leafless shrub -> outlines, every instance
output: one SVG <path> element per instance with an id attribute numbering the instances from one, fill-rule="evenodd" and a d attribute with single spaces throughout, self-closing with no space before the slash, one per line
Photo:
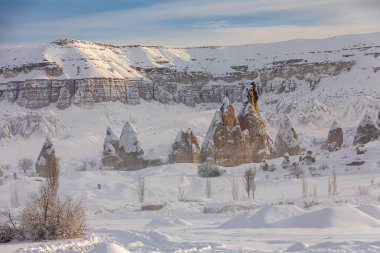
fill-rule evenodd
<path id="1" fill-rule="evenodd" d="M 302 168 L 299 164 L 300 163 L 294 162 L 291 166 L 290 171 L 291 169 L 291 171 L 290 175 L 296 177 L 294 178 L 299 178 L 304 175 L 304 172 Z"/>
<path id="2" fill-rule="evenodd" d="M 231 189 L 232 199 L 235 201 L 239 200 L 239 185 L 236 179 L 234 179 L 233 178 L 232 183 Z"/>
<path id="3" fill-rule="evenodd" d="M 18 180 L 19 179 L 16 172 L 14 173 L 13 174 L 13 178 L 14 180 Z"/>
<path id="4" fill-rule="evenodd" d="M 202 164 L 198 165 L 198 175 L 201 177 L 218 177 L 222 175 L 225 171 L 222 167 L 216 165 L 206 164 Z"/>
<path id="5" fill-rule="evenodd" d="M 13 239 L 34 240 L 43 240 L 66 239 L 81 237 L 85 235 L 86 228 L 85 217 L 85 209 L 82 201 L 75 201 L 70 198 L 66 198 L 65 200 L 61 200 L 57 195 L 59 176 L 59 163 L 56 161 L 49 165 L 49 173 L 46 182 L 42 184 L 38 192 L 31 195 L 30 199 L 26 204 L 24 209 L 16 216 L 12 216 L 10 212 L 2 213 L 0 224 L 0 236 L 4 241 Z M 4 236 L 4 233 L 8 233 L 8 237 Z"/>
<path id="6" fill-rule="evenodd" d="M 367 186 L 361 186 L 363 185 L 359 186 L 358 187 L 358 191 L 359 195 L 369 195 L 369 190 Z"/>
<path id="7" fill-rule="evenodd" d="M 145 183 L 145 179 L 144 177 L 140 177 L 138 181 L 138 190 L 137 190 L 139 202 L 142 203 L 144 202 L 145 196 L 145 190 L 146 192 Z"/>
<path id="8" fill-rule="evenodd" d="M 254 199 L 254 196 L 256 188 L 255 175 L 256 177 L 256 169 L 255 167 L 252 171 L 252 168 L 248 168 L 245 172 L 243 178 L 245 188 L 248 198 L 250 198 L 251 191 L 252 193 L 252 199 Z"/>
<path id="9" fill-rule="evenodd" d="M 274 172 L 276 169 L 276 165 L 274 164 L 270 164 L 269 169 L 270 172 Z"/>
<path id="10" fill-rule="evenodd" d="M 328 165 L 327 164 L 323 164 L 319 166 L 319 170 L 325 171 L 326 170 L 330 169 Z"/>
<path id="11" fill-rule="evenodd" d="M 211 198 L 212 196 L 212 183 L 210 178 L 207 178 L 206 181 L 205 189 L 206 195 L 207 198 Z"/>
<path id="12" fill-rule="evenodd" d="M 24 173 L 25 175 L 26 173 L 26 172 L 32 169 L 33 163 L 34 163 L 32 159 L 28 158 L 23 158 L 18 161 L 18 169 L 23 171 Z"/>
<path id="13" fill-rule="evenodd" d="M 0 243 L 6 243 L 11 241 L 14 239 L 18 238 L 22 239 L 26 239 L 18 228 L 18 220 L 11 214 L 10 210 L 3 210 L 5 211 L 0 211 Z"/>
<path id="14" fill-rule="evenodd" d="M 184 199 L 185 194 L 189 191 L 190 187 L 190 182 L 189 180 L 185 175 L 182 180 L 178 185 L 178 195 L 179 193 L 178 197 L 179 201 L 183 201 Z"/>
<path id="15" fill-rule="evenodd" d="M 85 159 L 81 161 L 79 166 L 77 170 L 80 171 L 85 171 L 89 169 L 94 170 L 97 164 L 95 160 L 91 159 Z"/>
<path id="16" fill-rule="evenodd" d="M 332 176 L 329 176 L 328 181 L 329 179 L 328 184 L 328 194 L 331 195 L 336 195 L 337 193 L 337 179 L 335 169 Z"/>

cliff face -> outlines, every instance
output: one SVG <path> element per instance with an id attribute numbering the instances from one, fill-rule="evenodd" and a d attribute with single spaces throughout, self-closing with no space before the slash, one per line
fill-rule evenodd
<path id="1" fill-rule="evenodd" d="M 120 101 L 127 104 L 138 104 L 142 100 L 156 100 L 163 103 L 181 103 L 191 106 L 200 103 L 222 103 L 223 97 L 228 96 L 231 102 L 241 101 L 241 95 L 246 84 L 255 79 L 259 95 L 291 93 L 298 90 L 313 91 L 323 79 L 332 79 L 352 70 L 360 61 L 356 71 L 368 71 L 375 75 L 377 66 L 374 62 L 380 47 L 374 43 L 380 34 L 374 34 L 351 39 L 342 43 L 339 38 L 325 41 L 304 41 L 300 47 L 300 42 L 287 42 L 264 45 L 254 45 L 227 47 L 174 48 L 139 46 L 115 46 L 75 40 L 60 40 L 43 47 L 38 47 L 32 52 L 20 50 L 0 50 L 0 100 L 7 100 L 28 108 L 39 108 L 54 104 L 62 110 L 73 104 L 80 105 L 111 101 Z M 341 48 L 335 46 L 338 42 L 342 44 Z M 369 66 L 362 66 L 364 61 Z"/>

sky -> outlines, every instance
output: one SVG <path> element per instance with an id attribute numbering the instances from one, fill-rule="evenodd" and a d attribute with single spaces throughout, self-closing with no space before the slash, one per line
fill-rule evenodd
<path id="1" fill-rule="evenodd" d="M 323 38 L 347 34 L 380 32 L 380 0 L 161 0 L 141 0 L 137 1 L 127 0 L 0 0 L 0 47 L 32 46 L 49 43 L 58 39 L 68 38 L 126 45 L 137 44 L 175 46 L 232 45 L 264 43 L 298 39 Z"/>

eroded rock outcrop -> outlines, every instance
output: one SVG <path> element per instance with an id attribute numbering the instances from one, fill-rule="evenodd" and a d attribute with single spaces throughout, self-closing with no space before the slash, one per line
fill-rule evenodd
<path id="1" fill-rule="evenodd" d="M 334 121 L 329 131 L 327 140 L 325 144 L 325 148 L 330 152 L 333 152 L 338 150 L 342 147 L 343 141 L 343 131 L 337 121 Z"/>
<path id="2" fill-rule="evenodd" d="M 244 148 L 243 149 L 245 154 L 244 159 L 245 162 L 260 162 L 264 159 L 269 159 L 275 156 L 275 152 L 272 141 L 265 127 L 265 125 L 260 115 L 258 104 L 258 94 L 256 90 L 256 85 L 253 81 L 250 86 L 246 88 L 245 93 L 243 99 L 243 105 L 242 110 L 239 115 L 239 121 L 241 129 L 243 133 Z"/>
<path id="3" fill-rule="evenodd" d="M 215 114 L 202 145 L 201 154 L 201 162 L 207 162 L 213 164 L 219 164 L 225 166 L 233 166 L 244 163 L 251 162 L 259 162 L 264 159 L 268 159 L 274 156 L 275 152 L 271 140 L 259 113 L 257 104 L 258 96 L 255 84 L 253 83 L 247 88 L 242 110 L 238 117 L 236 116 L 235 109 L 226 97 L 220 109 Z"/>
<path id="4" fill-rule="evenodd" d="M 38 157 L 35 166 L 36 174 L 41 177 L 48 177 L 48 176 L 51 172 L 51 170 L 58 166 L 58 161 L 55 155 L 55 150 L 51 141 L 50 137 L 46 137 L 45 141 Z"/>
<path id="5" fill-rule="evenodd" d="M 144 161 L 143 157 L 144 153 L 143 149 L 141 147 L 139 140 L 137 136 L 137 132 L 134 126 L 130 122 L 126 122 L 122 130 L 119 143 L 118 151 L 118 155 L 122 161 L 117 166 L 121 168 L 125 168 L 129 170 L 133 170 L 140 169 L 144 167 Z"/>
<path id="6" fill-rule="evenodd" d="M 182 128 L 178 133 L 169 153 L 168 158 L 169 156 L 169 163 L 199 163 L 200 151 L 200 146 L 198 140 L 191 129 L 189 127 L 185 132 Z"/>
<path id="7" fill-rule="evenodd" d="M 363 117 L 357 129 L 354 139 L 354 145 L 361 144 L 365 144 L 371 141 L 377 140 L 380 136 L 380 130 L 379 126 L 380 122 L 380 113 L 378 117 L 377 123 L 375 123 L 370 114 L 367 112 Z"/>
<path id="8" fill-rule="evenodd" d="M 278 156 L 284 156 L 286 153 L 291 156 L 298 155 L 301 153 L 301 149 L 299 143 L 298 136 L 296 132 L 288 115 L 284 115 L 282 122 L 280 122 L 280 127 L 276 136 L 275 145 L 276 152 Z"/>
<path id="9" fill-rule="evenodd" d="M 115 167 L 119 164 L 120 160 L 119 156 L 118 155 L 119 144 L 119 140 L 114 133 L 110 127 L 108 127 L 106 131 L 106 136 L 103 144 L 102 163 L 104 166 Z"/>
<path id="10" fill-rule="evenodd" d="M 241 134 L 241 129 L 234 108 L 226 96 L 220 109 L 216 111 L 207 133 L 201 149 L 201 162 L 207 162 L 211 164 L 219 164 L 225 166 L 232 166 L 243 163 L 242 158 L 244 155 Z"/>

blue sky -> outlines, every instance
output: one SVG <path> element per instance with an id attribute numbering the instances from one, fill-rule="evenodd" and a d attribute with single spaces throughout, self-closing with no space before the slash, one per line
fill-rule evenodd
<path id="1" fill-rule="evenodd" d="M 231 45 L 270 42 L 302 38 L 320 38 L 355 33 L 380 32 L 380 0 L 168 0 L 164 1 L 152 0 L 143 0 L 137 1 L 123 0 L 0 0 L 0 47 L 19 46 L 26 46 L 40 44 L 46 44 L 59 38 L 71 38 L 121 44 L 139 44 L 185 46 L 210 45 Z"/>

